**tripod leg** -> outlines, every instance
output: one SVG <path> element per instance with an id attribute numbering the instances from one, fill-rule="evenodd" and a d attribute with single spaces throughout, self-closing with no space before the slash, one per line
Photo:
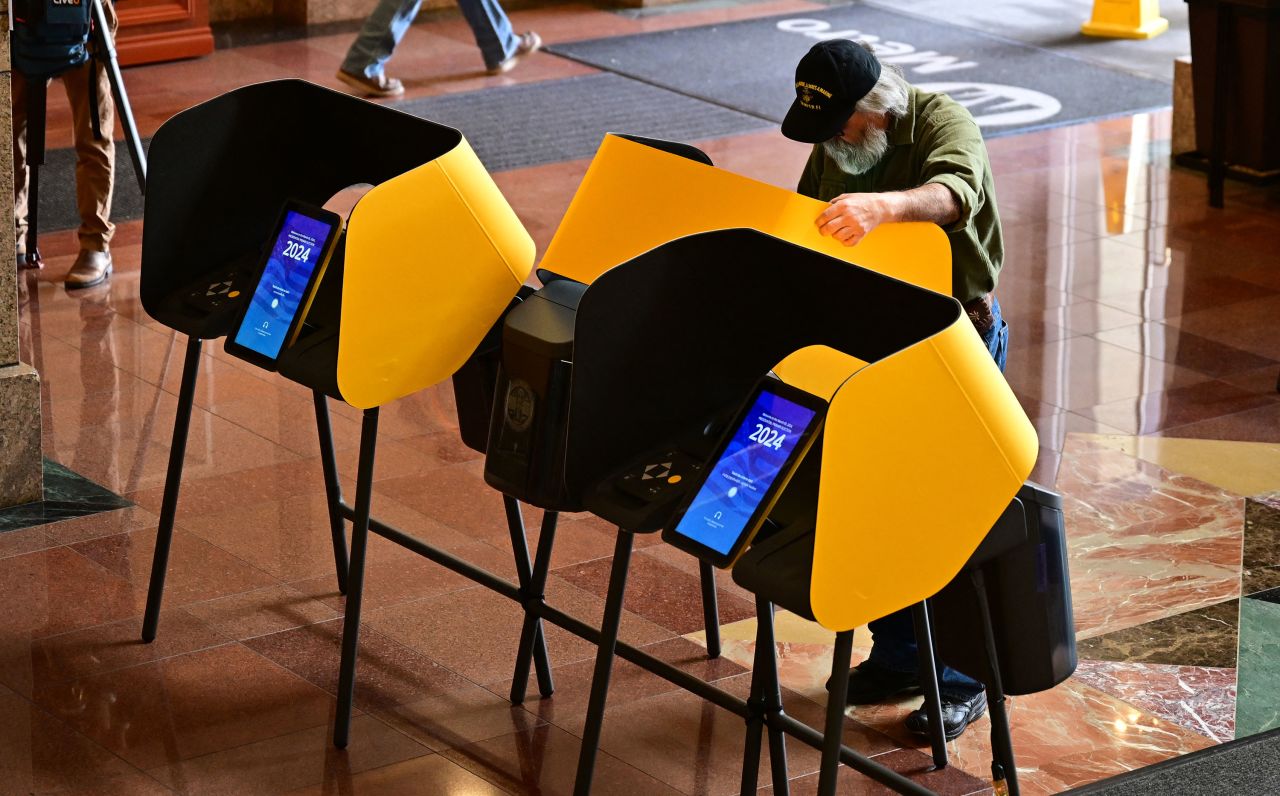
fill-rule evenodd
<path id="1" fill-rule="evenodd" d="M 359 628 L 365 561 L 371 510 L 372 489 L 379 409 L 375 407 L 364 411 L 358 466 L 355 512 L 351 540 L 351 556 L 349 568 L 343 633 L 341 645 L 341 660 L 334 733 L 334 745 L 339 748 L 346 748 L 349 738 L 350 723 L 354 697 Z"/>
<path id="2" fill-rule="evenodd" d="M 117 53 L 113 35 L 101 0 L 91 0 L 97 51 L 96 57 L 102 60 L 106 69 L 117 109 L 125 134 L 132 163 L 141 193 L 145 195 L 146 169 L 146 159 L 118 63 Z M 107 131 L 105 135 L 110 136 L 112 131 Z"/>
<path id="3" fill-rule="evenodd" d="M 714 568 L 707 561 L 700 561 L 700 578 L 708 655 L 712 659 L 719 658 L 721 651 L 720 628 L 718 610 L 718 600 L 715 582 Z"/>
<path id="4" fill-rule="evenodd" d="M 158 526 L 141 639 L 149 644 L 156 636 L 179 493 L 195 390 L 200 363 L 201 339 L 193 336 L 188 338 L 165 484 Z"/>
<path id="5" fill-rule="evenodd" d="M 926 709 L 929 720 L 930 738 L 934 763 L 937 768 L 945 768 L 948 764 L 948 755 L 940 699 L 937 666 L 934 653 L 927 603 L 922 601 L 911 608 L 918 654 L 921 683 L 924 692 Z"/>

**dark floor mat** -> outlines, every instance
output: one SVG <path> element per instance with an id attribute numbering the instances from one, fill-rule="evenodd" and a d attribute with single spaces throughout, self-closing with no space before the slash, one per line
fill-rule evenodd
<path id="1" fill-rule="evenodd" d="M 1280 792 L 1280 728 L 1264 734 L 1208 748 L 1064 793 L 1063 796 L 1216 796 L 1224 794 L 1235 796 L 1274 796 Z"/>
<path id="2" fill-rule="evenodd" d="M 883 61 L 900 65 L 911 82 L 925 89 L 945 91 L 970 108 L 988 136 L 1002 135 L 1167 106 L 1172 101 L 1170 84 L 1142 78 L 971 29 L 952 26 L 862 5 L 847 6 L 715 25 L 553 45 L 551 52 L 746 113 L 780 122 L 794 98 L 793 77 L 797 61 L 816 41 L 832 38 L 863 39 L 875 44 Z"/>
<path id="3" fill-rule="evenodd" d="M 730 135 L 773 126 L 771 122 L 613 74 L 598 74 L 573 78 L 405 101 L 395 105 L 401 110 L 460 129 L 489 171 L 493 172 L 590 157 L 606 132 L 622 132 L 687 142 Z"/>

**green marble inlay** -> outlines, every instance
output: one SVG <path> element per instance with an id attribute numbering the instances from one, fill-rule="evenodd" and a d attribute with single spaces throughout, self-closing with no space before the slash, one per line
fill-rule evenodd
<path id="1" fill-rule="evenodd" d="M 1280 604 L 1262 599 L 1244 598 L 1241 608 L 1240 641 L 1236 722 L 1236 737 L 1240 738 L 1280 727 Z"/>
<path id="2" fill-rule="evenodd" d="M 130 501 L 50 460 L 45 459 L 43 471 L 44 477 L 44 500 L 0 510 L 0 533 L 16 530 L 126 507 L 133 505 Z"/>

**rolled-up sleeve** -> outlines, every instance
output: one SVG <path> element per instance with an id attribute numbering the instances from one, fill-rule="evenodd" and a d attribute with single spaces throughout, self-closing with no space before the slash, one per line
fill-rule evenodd
<path id="1" fill-rule="evenodd" d="M 985 200 L 983 192 L 983 177 L 985 169 L 984 144 L 979 129 L 972 119 L 956 115 L 948 114 L 938 119 L 921 141 L 924 160 L 922 172 L 923 183 L 938 183 L 948 188 L 956 199 L 959 209 L 959 218 L 943 228 L 949 233 L 967 229 Z"/>

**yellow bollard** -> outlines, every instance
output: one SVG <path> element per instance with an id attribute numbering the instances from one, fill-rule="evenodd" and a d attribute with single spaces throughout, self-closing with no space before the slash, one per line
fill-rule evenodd
<path id="1" fill-rule="evenodd" d="M 1082 33 L 1092 36 L 1116 38 L 1147 39 L 1160 35 L 1168 29 L 1169 23 L 1167 19 L 1160 16 L 1158 0 L 1095 0 L 1091 19 L 1082 26 Z"/>

